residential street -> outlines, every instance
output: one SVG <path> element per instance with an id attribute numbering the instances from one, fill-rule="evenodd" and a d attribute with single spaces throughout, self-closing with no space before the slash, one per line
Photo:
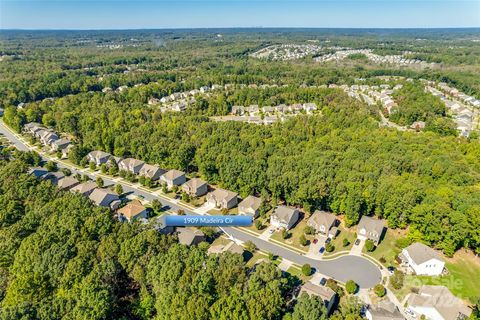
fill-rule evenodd
<path id="1" fill-rule="evenodd" d="M 368 260 L 360 256 L 346 255 L 335 259 L 327 260 L 315 260 L 288 248 L 269 241 L 237 228 L 224 228 L 227 233 L 237 240 L 244 242 L 251 241 L 260 249 L 274 254 L 300 265 L 308 263 L 319 272 L 338 281 L 345 282 L 348 280 L 354 280 L 362 288 L 371 288 L 382 280 L 382 275 L 378 267 Z M 162 195 L 155 193 L 137 185 L 133 185 L 117 178 L 112 178 L 97 172 L 89 172 L 85 169 L 79 169 L 70 164 L 43 155 L 44 160 L 53 160 L 57 162 L 59 168 L 68 168 L 74 173 L 78 172 L 82 174 L 87 174 L 90 178 L 94 179 L 99 176 L 104 180 L 106 186 L 113 184 L 121 184 L 125 193 L 131 193 L 135 195 L 144 197 L 148 201 L 155 199 L 159 199 L 164 206 L 168 206 L 171 211 L 177 211 L 180 207 L 187 215 L 196 215 L 193 208 L 179 203 Z M 2 120 L 0 123 L 0 132 L 15 145 L 18 149 L 23 151 L 32 150 L 38 151 L 28 145 L 20 139 L 20 135 L 12 133 L 5 125 Z"/>

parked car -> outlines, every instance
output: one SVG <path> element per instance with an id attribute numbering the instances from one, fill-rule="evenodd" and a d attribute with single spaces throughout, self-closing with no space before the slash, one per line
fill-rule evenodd
<path id="1" fill-rule="evenodd" d="M 325 250 L 324 246 L 323 248 L 322 246 L 319 250 L 319 253 L 323 253 Z"/>
<path id="2" fill-rule="evenodd" d="M 320 285 L 324 286 L 326 284 L 327 280 L 327 279 L 322 277 L 319 283 L 320 283 Z"/>
<path id="3" fill-rule="evenodd" d="M 270 229 L 269 232 L 271 234 L 272 234 L 276 231 L 274 229 Z"/>
<path id="4" fill-rule="evenodd" d="M 355 241 L 355 245 L 359 245 L 360 243 L 360 239 L 358 239 Z"/>
<path id="5" fill-rule="evenodd" d="M 313 238 L 313 244 L 316 244 L 318 241 L 319 240 L 315 238 L 314 240 Z"/>
<path id="6" fill-rule="evenodd" d="M 390 275 L 393 275 L 395 270 L 395 267 L 391 266 L 390 265 L 387 269 Z"/>
<path id="7" fill-rule="evenodd" d="M 327 243 L 331 242 L 331 238 L 327 238 L 325 241 L 326 244 L 329 244 Z"/>

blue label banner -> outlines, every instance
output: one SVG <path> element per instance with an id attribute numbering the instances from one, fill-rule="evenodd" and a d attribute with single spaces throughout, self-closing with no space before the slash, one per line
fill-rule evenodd
<path id="1" fill-rule="evenodd" d="M 177 216 L 165 216 L 165 222 L 166 226 L 215 226 L 219 227 L 240 226 L 251 226 L 253 223 L 253 216 L 237 216 L 231 215 L 213 216 L 191 215 L 179 215 Z"/>

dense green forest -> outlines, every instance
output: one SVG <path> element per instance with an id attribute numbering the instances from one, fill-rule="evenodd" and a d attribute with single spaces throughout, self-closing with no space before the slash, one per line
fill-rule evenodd
<path id="1" fill-rule="evenodd" d="M 25 173 L 28 166 L 39 160 L 29 155 L 16 152 L 11 155 L 3 149 L 0 164 L 0 203 L 4 209 L 0 210 L 0 318 L 5 320 L 34 319 L 185 319 L 308 319 L 326 319 L 326 309 L 318 297 L 301 296 L 295 306 L 288 302 L 293 288 L 299 284 L 299 279 L 283 273 L 272 263 L 260 263 L 254 268 L 247 268 L 241 255 L 228 253 L 208 256 L 206 242 L 192 248 L 178 244 L 174 235 L 160 235 L 156 230 L 137 224 L 123 224 L 113 219 L 108 209 L 94 206 L 88 199 L 80 195 L 58 190 L 48 182 L 40 182 Z M 360 305 L 353 300 L 334 313 L 330 319 L 359 319 Z"/>
<path id="2" fill-rule="evenodd" d="M 187 114 L 162 114 L 158 109 L 134 102 L 122 102 L 122 109 L 117 106 L 122 97 L 100 94 L 84 94 L 46 102 L 18 111 L 12 108 L 6 109 L 4 119 L 14 126 L 27 121 L 40 121 L 74 137 L 79 147 L 72 154 L 78 164 L 87 151 L 99 149 L 121 156 L 133 156 L 164 167 L 196 172 L 207 181 L 238 192 L 243 196 L 250 194 L 261 194 L 275 202 L 284 200 L 289 204 L 302 206 L 308 211 L 321 208 L 344 214 L 348 225 L 357 223 L 362 215 L 375 215 L 387 219 L 390 228 L 408 228 L 411 238 L 425 241 L 441 249 L 449 256 L 462 246 L 478 250 L 480 241 L 480 222 L 480 146 L 477 142 L 429 133 L 419 134 L 378 127 L 375 111 L 348 97 L 342 91 L 331 89 L 300 89 L 294 94 L 306 100 L 311 99 L 323 107 L 313 116 L 299 116 L 284 123 L 262 126 L 240 123 L 227 123 L 211 122 L 203 114 L 210 114 L 212 104 L 200 103 Z M 234 95 L 226 99 L 247 100 L 248 94 L 241 99 Z M 288 89 L 280 97 L 289 95 Z"/>

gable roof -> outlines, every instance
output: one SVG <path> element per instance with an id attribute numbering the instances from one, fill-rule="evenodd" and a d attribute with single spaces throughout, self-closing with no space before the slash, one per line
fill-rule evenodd
<path id="1" fill-rule="evenodd" d="M 218 188 L 211 192 L 211 196 L 213 196 L 214 197 L 216 201 L 220 201 L 220 202 L 224 201 L 228 202 L 233 199 L 237 197 L 238 195 L 237 193 L 227 190 Z"/>
<path id="2" fill-rule="evenodd" d="M 206 182 L 198 178 L 194 178 L 189 180 L 183 185 L 186 187 L 192 190 L 192 191 L 196 191 L 198 188 L 202 187 L 202 186 L 207 184 Z"/>
<path id="3" fill-rule="evenodd" d="M 444 261 L 443 260 L 437 252 L 431 248 L 422 243 L 416 242 L 404 249 L 408 252 L 408 254 L 411 258 L 416 264 L 421 264 L 428 261 L 432 259 L 436 259 L 442 261 Z"/>
<path id="4" fill-rule="evenodd" d="M 366 229 L 368 233 L 373 232 L 374 232 L 379 235 L 383 232 L 383 230 L 385 227 L 385 221 L 383 220 L 375 219 L 371 217 L 366 216 L 362 216 L 360 221 L 358 225 L 358 229 L 362 229 L 364 228 Z"/>
<path id="5" fill-rule="evenodd" d="M 200 230 L 196 229 L 184 228 L 179 228 L 177 229 L 178 233 L 178 237 L 179 243 L 184 244 L 191 245 L 196 237 L 204 237 L 204 233 Z"/>
<path id="6" fill-rule="evenodd" d="M 114 199 L 111 201 L 117 200 L 119 199 L 118 194 L 114 193 L 108 189 L 97 188 L 92 191 L 89 197 L 92 201 L 98 205 L 107 205 L 111 203 L 103 203 L 103 201 L 108 197 L 110 196 Z"/>
<path id="7" fill-rule="evenodd" d="M 385 301 L 380 301 L 378 304 L 370 306 L 368 309 L 372 316 L 372 320 L 401 320 L 405 319 L 397 307 L 389 300 L 383 300 Z"/>
<path id="8" fill-rule="evenodd" d="M 280 221 L 287 223 L 291 220 L 294 214 L 297 209 L 281 205 L 278 205 L 275 209 L 273 213 L 274 216 Z"/>
<path id="9" fill-rule="evenodd" d="M 140 170 L 140 172 L 141 174 L 146 176 L 147 177 L 154 177 L 157 172 L 160 172 L 162 175 L 165 171 L 158 166 L 145 163 Z"/>
<path id="10" fill-rule="evenodd" d="M 121 159 L 122 164 L 128 167 L 131 166 L 135 167 L 139 166 L 143 166 L 145 163 L 146 162 L 133 158 L 127 158 L 122 160 Z"/>
<path id="11" fill-rule="evenodd" d="M 142 212 L 146 209 L 141 203 L 139 200 L 133 200 L 125 205 L 125 206 L 117 210 L 117 212 L 129 219 L 133 218 Z"/>
<path id="12" fill-rule="evenodd" d="M 322 225 L 326 226 L 328 228 L 332 226 L 336 220 L 336 216 L 334 214 L 324 211 L 322 211 L 316 210 L 313 214 L 309 219 L 309 222 L 313 222 L 315 224 L 319 226 Z"/>
<path id="13" fill-rule="evenodd" d="M 302 287 L 300 293 L 305 292 L 310 295 L 314 295 L 320 297 L 324 300 L 330 301 L 335 295 L 337 293 L 330 288 L 329 287 L 316 285 L 311 282 L 306 282 Z"/>
<path id="14" fill-rule="evenodd" d="M 98 150 L 94 150 L 96 151 L 92 151 L 88 154 L 92 157 L 96 159 L 100 159 L 108 157 L 108 159 L 111 155 L 112 154 Z"/>
<path id="15" fill-rule="evenodd" d="M 408 305 L 415 307 L 424 307 L 436 309 L 442 316 L 445 320 L 456 320 L 460 313 L 468 317 L 473 311 L 465 305 L 460 299 L 456 297 L 444 286 L 423 285 L 420 289 L 418 294 L 411 294 L 408 300 Z"/>
<path id="16" fill-rule="evenodd" d="M 82 194 L 89 192 L 97 188 L 98 187 L 95 181 L 87 181 L 87 182 L 81 183 L 78 185 L 72 188 L 71 191 L 83 193 Z"/>
<path id="17" fill-rule="evenodd" d="M 252 209 L 253 210 L 255 211 L 259 209 L 261 204 L 261 198 L 249 195 L 244 200 L 240 202 L 239 207 Z"/>
<path id="18" fill-rule="evenodd" d="M 173 170 L 169 170 L 169 171 L 163 174 L 163 177 L 167 180 L 172 180 L 172 181 L 184 175 L 185 175 L 185 173 L 181 171 L 174 169 Z"/>
<path id="19" fill-rule="evenodd" d="M 58 186 L 61 189 L 66 189 L 76 185 L 79 184 L 79 181 L 73 177 L 67 176 L 60 180 L 59 179 Z"/>

